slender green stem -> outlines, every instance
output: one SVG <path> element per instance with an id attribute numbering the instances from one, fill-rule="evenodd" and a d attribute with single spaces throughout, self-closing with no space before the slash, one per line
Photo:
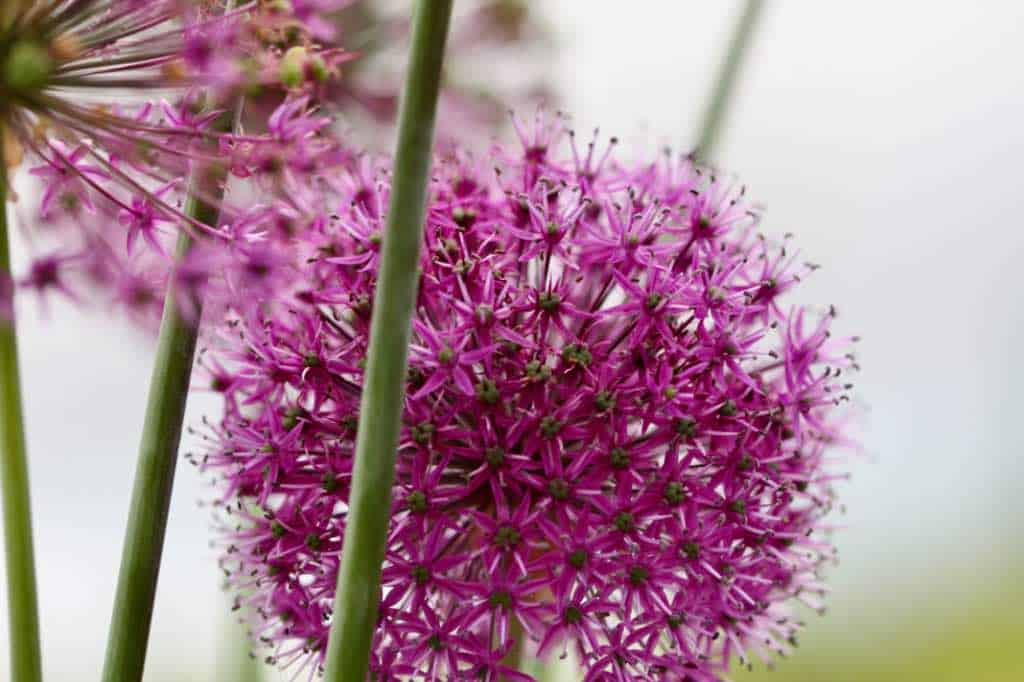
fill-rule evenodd
<path id="1" fill-rule="evenodd" d="M 409 336 L 417 288 L 418 270 L 433 134 L 444 49 L 453 0 L 419 0 L 413 19 L 412 41 L 399 121 L 393 185 L 375 294 L 366 371 L 361 402 L 354 472 L 326 662 L 326 682 L 366 682 L 370 646 L 376 626 L 382 564 L 385 550 L 395 458 L 403 406 Z"/>
<path id="2" fill-rule="evenodd" d="M 738 81 L 738 76 L 749 48 L 753 34 L 764 4 L 764 0 L 746 0 L 744 9 L 735 26 L 730 43 L 722 63 L 697 133 L 697 141 L 693 153 L 698 159 L 706 161 L 712 160 L 724 121 Z"/>
<path id="3" fill-rule="evenodd" d="M 12 307 L 10 319 L 4 315 L 0 300 L 0 460 L 0 479 L 2 483 L 4 534 L 6 546 L 6 566 L 8 598 L 11 679 L 20 682 L 38 682 L 41 678 L 40 640 L 27 462 L 20 387 L 16 330 Z M 6 213 L 7 176 L 0 166 L 0 296 L 4 296 L 5 280 L 10 283 L 10 259 Z"/>
<path id="4" fill-rule="evenodd" d="M 502 660 L 502 664 L 510 668 L 523 672 L 525 672 L 524 667 L 528 664 L 529 658 L 526 654 L 525 649 L 525 632 L 520 622 L 514 618 L 510 618 L 510 633 L 514 642 L 512 646 Z"/>
<path id="5" fill-rule="evenodd" d="M 142 678 L 180 438 L 198 331 L 199 301 L 191 318 L 183 318 L 174 286 L 169 286 L 166 293 L 137 464 L 103 673 L 102 682 L 139 682 Z M 190 186 L 198 188 L 202 182 L 203 191 L 191 192 L 185 210 L 187 215 L 207 225 L 217 225 L 218 208 L 195 197 L 222 197 L 225 174 L 222 168 L 208 167 L 194 172 Z M 183 230 L 178 239 L 176 258 L 183 258 L 191 247 L 192 240 Z M 221 130 L 230 127 L 231 114 L 225 114 L 218 123 Z"/>

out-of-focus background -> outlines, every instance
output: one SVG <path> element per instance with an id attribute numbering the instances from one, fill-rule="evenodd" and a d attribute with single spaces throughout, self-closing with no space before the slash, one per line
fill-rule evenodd
<path id="1" fill-rule="evenodd" d="M 824 266 L 800 292 L 809 301 L 838 305 L 840 330 L 862 335 L 859 394 L 866 406 L 863 427 L 864 456 L 849 463 L 853 478 L 843 489 L 845 506 L 827 616 L 807 615 L 808 627 L 795 658 L 780 662 L 771 680 L 851 680 L 1007 681 L 1024 679 L 1024 497 L 1022 363 L 1024 340 L 1024 223 L 1024 126 L 1024 3 L 826 2 L 768 1 L 716 159 L 741 177 L 767 208 L 765 230 L 792 233 L 806 258 Z M 28 302 L 22 306 L 20 331 L 32 477 L 46 673 L 49 680 L 92 680 L 99 675 L 152 353 L 151 341 L 122 321 L 59 304 L 44 313 Z M 626 151 L 641 154 L 662 145 L 689 146 L 739 3 L 649 0 L 572 2 L 536 2 L 557 35 L 558 57 L 549 67 L 564 106 L 584 130 L 594 126 L 623 138 Z M 230 680 L 240 644 L 229 636 L 227 597 L 220 592 L 206 511 L 195 504 L 206 495 L 197 472 L 183 462 L 178 473 L 146 676 L 152 682 Z M 189 404 L 192 422 L 215 410 L 216 401 L 199 398 Z M 760 679 L 762 665 L 736 679 Z M 0 632 L 0 659 L 6 659 L 6 632 Z"/>

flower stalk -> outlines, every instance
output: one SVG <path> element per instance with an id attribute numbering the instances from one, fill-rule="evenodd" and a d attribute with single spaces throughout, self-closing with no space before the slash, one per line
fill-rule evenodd
<path id="1" fill-rule="evenodd" d="M 737 83 L 739 74 L 750 46 L 755 29 L 763 8 L 764 0 L 746 0 L 745 6 L 735 26 L 730 43 L 714 83 L 713 88 L 697 132 L 697 141 L 693 153 L 695 157 L 703 161 L 713 160 L 719 138 Z"/>
<path id="2" fill-rule="evenodd" d="M 102 678 L 103 682 L 138 682 L 142 678 L 178 451 L 198 332 L 201 301 L 194 301 L 193 312 L 188 319 L 182 315 L 178 292 L 170 283 L 166 292 L 135 477 Z M 191 219 L 214 228 L 220 215 L 216 204 L 197 197 L 209 197 L 212 202 L 224 196 L 225 168 L 205 166 L 193 171 L 189 196 L 184 212 Z M 180 261 L 192 247 L 192 239 L 184 229 L 178 237 L 175 256 Z M 230 130 L 234 113 L 228 112 L 219 117 L 216 126 L 219 130 Z"/>
<path id="3" fill-rule="evenodd" d="M 4 296 L 13 295 L 10 277 L 11 268 L 6 215 L 7 175 L 0 166 L 0 461 L 3 498 L 3 511 L 8 599 L 11 679 L 23 682 L 38 682 L 41 678 L 40 639 L 27 461 L 18 362 L 16 331 L 12 302 L 3 300 Z"/>
<path id="4" fill-rule="evenodd" d="M 380 273 L 375 291 L 365 380 L 362 392 L 353 478 L 326 661 L 327 682 L 363 682 L 367 676 L 369 653 L 376 626 L 382 565 L 384 556 L 395 461 L 404 397 L 409 338 L 417 288 L 419 258 L 442 63 L 453 0 L 420 0 L 415 9 L 411 47 L 398 127 L 393 188 L 382 247 Z"/>

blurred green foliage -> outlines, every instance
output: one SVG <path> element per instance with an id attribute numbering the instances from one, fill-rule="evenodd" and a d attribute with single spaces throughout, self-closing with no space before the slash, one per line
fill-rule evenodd
<path id="1" fill-rule="evenodd" d="M 1014 583 L 1004 586 L 1007 590 L 981 596 L 949 598 L 939 591 L 917 614 L 886 618 L 893 600 L 883 600 L 868 606 L 874 616 L 847 623 L 834 623 L 818 628 L 811 620 L 808 634 L 793 657 L 779 662 L 773 671 L 756 665 L 753 672 L 740 671 L 734 674 L 734 682 L 752 682 L 772 680 L 779 682 L 864 682 L 924 682 L 1024 682 L 1024 585 Z"/>

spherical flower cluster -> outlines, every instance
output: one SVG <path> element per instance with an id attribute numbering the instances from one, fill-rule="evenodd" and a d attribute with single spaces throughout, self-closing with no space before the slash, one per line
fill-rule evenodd
<path id="1" fill-rule="evenodd" d="M 37 163 L 30 171 L 42 187 L 38 214 L 32 216 L 31 244 L 38 257 L 17 283 L 38 292 L 59 291 L 74 298 L 80 281 L 100 283 L 113 299 L 148 316 L 159 309 L 170 268 L 173 239 L 180 229 L 243 252 L 252 245 L 238 237 L 250 214 L 222 201 L 228 180 L 247 179 L 262 191 L 300 185 L 316 192 L 308 178 L 329 160 L 335 145 L 317 134 L 327 121 L 310 109 L 308 96 L 325 82 L 350 55 L 338 49 L 319 49 L 306 25 L 282 3 L 192 2 L 188 0 L 19 0 L 5 4 L 0 16 L 0 123 L 3 138 L 5 185 L 26 156 Z M 241 135 L 231 130 L 239 98 L 268 87 L 286 94 L 285 102 L 256 129 Z M 337 6 L 337 0 L 298 4 L 311 22 L 317 8 Z M 199 282 L 194 262 L 180 271 L 193 285 Z M 186 196 L 209 207 L 204 211 L 186 211 Z M 285 209 L 296 210 L 290 199 Z"/>
<path id="2" fill-rule="evenodd" d="M 594 143 L 567 156 L 559 123 L 520 129 L 521 150 L 497 150 L 486 164 L 462 152 L 437 160 L 432 177 L 393 503 L 380 505 L 390 524 L 372 663 L 373 680 L 531 679 L 513 668 L 517 650 L 544 657 L 572 652 L 591 680 L 719 680 L 732 661 L 786 653 L 798 628 L 786 605 L 795 598 L 818 607 L 819 569 L 834 553 L 822 530 L 833 499 L 828 459 L 842 444 L 850 340 L 830 336 L 831 310 L 819 314 L 784 302 L 806 271 L 783 246 L 757 234 L 759 214 L 737 185 L 680 157 L 642 164 L 620 163 Z M 222 421 L 204 428 L 208 448 L 195 461 L 217 479 L 225 552 L 221 564 L 258 640 L 271 648 L 270 660 L 315 672 L 324 655 L 346 518 L 361 387 L 389 183 L 386 162 L 363 161 L 339 187 L 334 214 L 300 235 L 308 265 L 285 293 L 233 316 L 203 359 L 226 406 Z"/>

